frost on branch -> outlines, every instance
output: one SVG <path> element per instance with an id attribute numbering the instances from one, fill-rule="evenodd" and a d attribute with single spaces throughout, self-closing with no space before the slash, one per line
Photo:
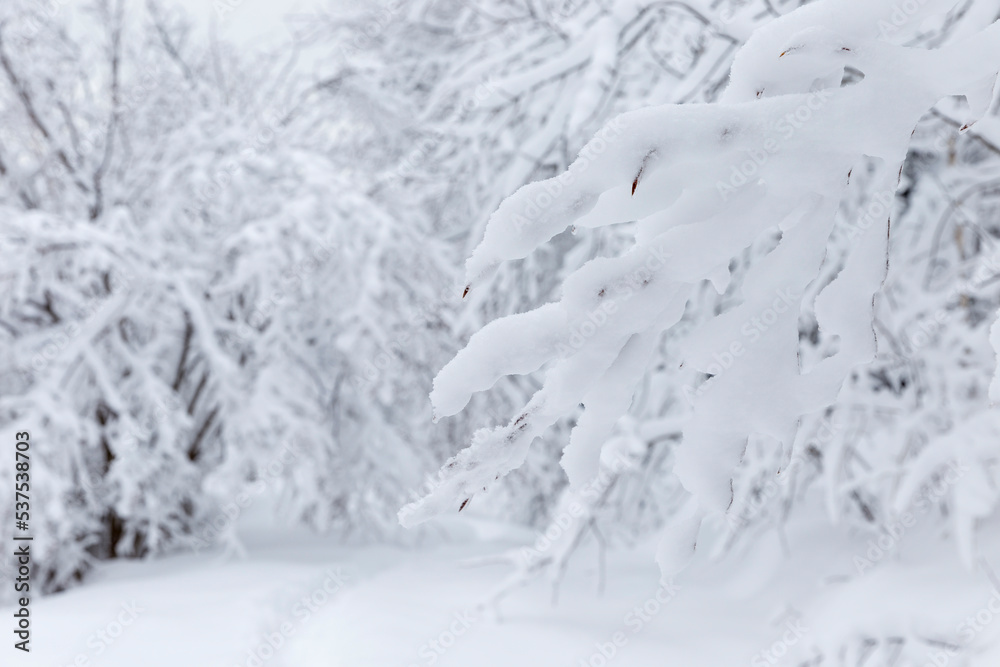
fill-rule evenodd
<path id="1" fill-rule="evenodd" d="M 435 490 L 400 514 L 406 525 L 452 510 L 522 463 L 532 440 L 581 403 L 587 408 L 575 428 L 562 460 L 572 486 L 583 484 L 598 471 L 601 445 L 629 404 L 657 339 L 679 322 L 695 289 L 710 280 L 720 292 L 728 283 L 730 261 L 764 235 L 779 230 L 781 241 L 748 271 L 741 287 L 743 303 L 707 322 L 691 335 L 678 363 L 713 376 L 695 400 L 674 469 L 693 499 L 684 519 L 727 511 L 732 501 L 731 478 L 751 435 L 792 444 L 800 419 L 833 404 L 850 370 L 875 358 L 877 342 L 872 323 L 873 305 L 886 274 L 891 212 L 884 207 L 876 224 L 859 224 L 852 230 L 851 248 L 843 268 L 810 304 L 825 337 L 838 341 L 834 352 L 803 372 L 798 359 L 798 317 L 807 288 L 817 279 L 840 202 L 853 169 L 870 162 L 878 165 L 869 204 L 894 194 L 914 126 L 942 98 L 959 94 L 978 101 L 1000 65 L 1000 23 L 960 43 L 933 51 L 899 47 L 881 39 L 880 17 L 892 14 L 891 2 L 830 1 L 797 10 L 755 34 L 736 58 L 731 84 L 720 104 L 652 107 L 622 115 L 582 151 L 582 157 L 560 176 L 523 187 L 499 207 L 466 267 L 471 292 L 481 287 L 503 262 L 525 257 L 567 227 L 588 228 L 635 221 L 635 245 L 617 257 L 592 260 L 565 280 L 561 300 L 528 313 L 497 320 L 482 329 L 436 379 L 432 398 L 437 418 L 458 413 L 472 396 L 505 375 L 530 373 L 545 367 L 545 384 L 507 425 L 477 433 L 471 446 L 446 464 Z M 737 332 L 766 312 L 776 315 L 753 342 L 743 345 Z M 722 369 L 715 360 L 740 344 L 739 362 Z M 948 3 L 928 3 L 925 13 L 949 9 Z M 844 72 L 860 72 L 848 86 Z M 693 540 L 696 530 L 679 530 Z"/>

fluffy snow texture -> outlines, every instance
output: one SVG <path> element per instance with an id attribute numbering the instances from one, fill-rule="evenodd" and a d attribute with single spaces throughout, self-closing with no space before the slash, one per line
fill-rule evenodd
<path id="1" fill-rule="evenodd" d="M 522 463 L 533 440 L 582 402 L 585 406 L 562 461 L 572 486 L 586 483 L 598 471 L 601 446 L 629 404 L 659 336 L 680 321 L 693 290 L 707 279 L 720 291 L 728 285 L 730 261 L 764 234 L 780 229 L 781 242 L 746 273 L 740 305 L 707 322 L 690 336 L 679 364 L 713 375 L 696 399 L 677 454 L 676 473 L 693 498 L 666 539 L 694 542 L 701 517 L 726 512 L 732 501 L 732 475 L 751 435 L 791 444 L 801 418 L 833 404 L 849 371 L 874 359 L 877 341 L 872 324 L 873 303 L 886 275 L 891 211 L 884 206 L 876 223 L 858 222 L 845 266 L 812 303 L 823 335 L 837 339 L 837 350 L 803 373 L 798 360 L 798 316 L 806 289 L 817 277 L 840 202 L 854 168 L 870 160 L 878 165 L 868 204 L 892 200 L 914 126 L 944 96 L 965 95 L 974 113 L 985 113 L 1000 62 L 1000 23 L 938 51 L 907 48 L 891 43 L 893 2 L 827 0 L 799 9 L 756 32 L 736 57 L 730 85 L 719 104 L 657 107 L 624 114 L 607 125 L 587 146 L 565 174 L 521 188 L 492 215 L 483 240 L 467 263 L 468 290 L 476 291 L 503 262 L 523 258 L 563 230 L 637 221 L 634 246 L 618 257 L 593 260 L 568 277 L 560 301 L 488 324 L 437 376 L 431 396 L 436 418 L 458 414 L 476 392 L 490 388 L 500 377 L 547 368 L 544 385 L 507 425 L 477 432 L 471 446 L 446 463 L 432 492 L 400 513 L 405 526 L 442 512 L 458 510 L 473 496 Z M 690 549 L 664 544 L 659 564 L 666 572 L 678 569 Z M 766 328 L 750 345 L 736 335 L 743 324 L 765 316 Z M 927 2 L 909 21 L 951 9 L 952 2 Z M 844 71 L 861 72 L 849 82 Z"/>
<path id="2" fill-rule="evenodd" d="M 260 53 L 226 64 L 231 87 L 219 88 L 210 52 L 191 47 L 174 54 L 163 43 L 183 42 L 184 21 L 153 3 L 108 16 L 109 3 L 86 3 L 40 18 L 33 2 L 0 5 L 0 173 L 0 251 L 6 259 L 0 271 L 0 427 L 11 442 L 16 431 L 31 431 L 35 579 L 46 592 L 74 585 L 98 560 L 203 548 L 231 536 L 231 521 L 218 521 L 220 509 L 252 485 L 280 487 L 286 494 L 286 516 L 325 529 L 372 536 L 397 527 L 394 515 L 409 489 L 442 458 L 420 443 L 447 441 L 431 430 L 425 396 L 432 373 L 454 353 L 438 294 L 452 282 L 453 252 L 429 235 L 418 212 L 400 222 L 392 201 L 375 202 L 336 160 L 346 154 L 334 131 L 317 131 L 344 106 L 330 96 L 302 105 L 312 81 L 283 71 L 276 54 Z M 0 459 L 0 496 L 14 498 L 14 456 Z M 14 529 L 14 503 L 6 503 L 0 536 L 6 542 Z M 376 471 L 385 463 L 396 472 L 383 479 Z M 7 557 L 0 559 L 0 574 L 12 571 Z M 120 79 L 106 75 L 120 59 Z M 121 30 L 112 50 L 105 39 Z"/>
<path id="3" fill-rule="evenodd" d="M 49 667 L 88 664 L 104 667 L 227 667 L 263 665 L 270 667 L 369 666 L 504 667 L 535 664 L 568 667 L 601 663 L 601 651 L 619 632 L 625 636 L 608 665 L 646 666 L 819 665 L 821 655 L 838 665 L 948 665 L 995 667 L 1000 656 L 994 622 L 983 626 L 967 620 L 987 611 L 998 593 L 983 589 L 982 580 L 952 565 L 930 525 L 909 532 L 893 557 L 854 577 L 856 559 L 865 560 L 871 538 L 829 528 L 819 517 L 820 507 L 808 507 L 787 526 L 794 554 L 785 557 L 774 533 L 752 550 L 712 563 L 702 552 L 682 575 L 661 583 L 643 550 L 610 550 L 605 594 L 595 595 L 594 553 L 586 547 L 566 573 L 558 606 L 550 605 L 545 588 L 535 586 L 509 598 L 502 609 L 481 604 L 504 571 L 497 564 L 468 568 L 469 561 L 528 540 L 526 532 L 461 515 L 446 524 L 452 543 L 415 551 L 383 547 L 348 550 L 284 526 L 278 543 L 273 525 L 240 526 L 240 536 L 247 546 L 247 559 L 227 563 L 214 554 L 175 556 L 141 563 L 121 561 L 103 566 L 90 585 L 32 602 L 39 619 L 28 664 Z M 123 608 L 135 612 L 135 620 L 118 632 Z M 991 530 L 986 550 L 996 554 L 998 531 Z M 786 635 L 790 622 L 800 632 Z"/>

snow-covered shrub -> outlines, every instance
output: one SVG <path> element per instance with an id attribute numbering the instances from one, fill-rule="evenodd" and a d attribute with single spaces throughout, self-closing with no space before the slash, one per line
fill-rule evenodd
<path id="1" fill-rule="evenodd" d="M 753 447 L 779 452 L 776 475 L 796 459 L 800 423 L 821 418 L 837 401 L 847 378 L 875 359 L 879 344 L 873 322 L 888 267 L 892 195 L 897 191 L 914 126 L 942 98 L 961 94 L 970 102 L 970 123 L 987 112 L 1000 62 L 1000 23 L 935 49 L 901 47 L 902 31 L 892 31 L 893 3 L 828 0 L 808 5 L 757 30 L 734 60 L 730 84 L 717 104 L 669 105 L 623 114 L 613 122 L 625 128 L 616 138 L 597 135 L 565 174 L 523 187 L 500 205 L 466 267 L 470 292 L 485 289 L 502 263 L 523 258 L 571 226 L 581 230 L 634 221 L 634 244 L 618 256 L 594 259 L 565 279 L 560 300 L 488 323 L 437 377 L 432 398 L 438 418 L 461 412 L 473 394 L 491 388 L 501 377 L 546 369 L 544 384 L 506 425 L 478 431 L 471 446 L 445 464 L 435 490 L 400 514 L 409 525 L 444 511 L 457 511 L 524 461 L 531 443 L 559 419 L 585 405 L 561 460 L 573 487 L 585 485 L 598 473 L 602 446 L 629 405 L 662 336 L 683 321 L 687 306 L 707 281 L 721 294 L 731 284 L 733 259 L 767 237 L 778 239 L 764 257 L 755 260 L 735 288 L 741 302 L 694 328 L 672 360 L 677 373 L 702 372 L 673 469 L 690 496 L 663 536 L 657 559 L 665 571 L 679 570 L 691 555 L 704 519 L 724 517 L 738 506 L 733 473 Z M 873 215 L 854 219 L 849 241 L 836 247 L 838 211 L 849 192 Z M 825 349 L 813 358 L 800 356 L 800 317 L 814 315 Z M 953 2 L 927 2 L 905 18 L 915 23 L 951 10 Z M 600 159 L 586 156 L 600 146 Z"/>
<path id="2" fill-rule="evenodd" d="M 32 488 L 39 578 L 46 590 L 61 589 L 86 572 L 95 560 L 201 547 L 230 535 L 236 518 L 223 511 L 253 483 L 268 479 L 293 519 L 344 532 L 384 534 L 398 505 L 437 459 L 443 428 L 434 433 L 424 395 L 434 370 L 455 350 L 435 305 L 450 281 L 450 260 L 437 242 L 427 239 L 417 216 L 402 217 L 372 202 L 334 160 L 336 135 L 327 119 L 339 113 L 332 97 L 300 76 L 287 74 L 287 62 L 269 52 L 240 58 L 221 46 L 216 53 L 190 44 L 184 20 L 149 3 L 144 11 L 123 14 L 119 4 L 98 2 L 49 17 L 31 14 L 29 5 L 2 8 L 9 20 L 0 23 L 0 108 L 5 126 L 0 141 L 1 250 L 14 261 L 0 268 L 0 420 L 5 432 L 30 430 L 33 444 Z M 69 16 L 101 39 L 78 37 Z"/>
<path id="3" fill-rule="evenodd" d="M 998 301 L 992 281 L 997 268 L 993 238 L 997 147 L 995 135 L 997 104 L 973 125 L 967 101 L 953 98 L 941 100 L 916 126 L 897 191 L 873 192 L 862 170 L 843 199 L 837 227 L 829 245 L 825 274 L 835 276 L 856 236 L 887 209 L 894 209 L 887 281 L 877 302 L 872 322 L 879 341 L 877 358 L 870 365 L 854 370 L 831 410 L 802 420 L 792 460 L 777 478 L 773 472 L 784 464 L 781 448 L 754 446 L 748 452 L 734 480 L 736 504 L 729 514 L 731 527 L 761 529 L 781 523 L 815 481 L 819 481 L 832 520 L 848 522 L 865 534 L 876 536 L 905 513 L 919 508 L 921 516 L 933 508 L 956 540 L 964 565 L 973 566 L 974 525 L 993 512 L 988 479 L 979 472 L 992 466 L 992 418 L 985 397 L 995 364 L 987 335 Z M 921 45 L 934 46 L 961 39 L 1000 14 L 996 2 L 961 4 L 932 30 L 925 24 L 914 40 Z M 831 353 L 836 344 L 817 325 L 815 315 L 805 307 L 800 322 L 802 364 L 807 367 Z M 880 24 L 887 35 L 901 32 L 903 27 L 891 22 Z M 954 470 L 977 470 L 954 480 Z M 812 286 L 813 294 L 830 280 L 826 278 Z"/>
<path id="4" fill-rule="evenodd" d="M 330 75 L 355 110 L 357 122 L 370 129 L 358 133 L 358 148 L 384 161 L 381 171 L 371 177 L 370 196 L 395 209 L 422 210 L 457 261 L 477 243 L 490 212 L 519 186 L 560 173 L 599 128 L 616 114 L 662 102 L 699 102 L 713 100 L 725 83 L 734 51 L 755 27 L 800 4 L 796 2 L 721 2 L 649 3 L 629 1 L 539 2 L 480 0 L 470 3 L 432 2 L 390 3 L 354 18 L 331 20 L 326 30 L 312 34 L 317 41 L 335 35 L 338 67 Z M 494 317 L 525 311 L 554 298 L 563 278 L 592 257 L 618 254 L 628 244 L 628 229 L 609 228 L 590 235 L 562 234 L 522 262 L 503 266 L 488 288 L 471 292 L 454 318 L 454 334 L 463 339 Z M 557 462 L 572 415 L 567 415 L 528 457 L 527 463 L 495 490 L 495 512 L 541 527 L 550 518 L 566 480 Z M 663 467 L 669 452 L 656 425 L 677 398 L 674 385 L 653 380 L 638 419 L 652 422 L 640 429 L 649 450 L 630 479 L 640 489 L 667 483 Z M 463 418 L 451 421 L 453 437 L 465 439 L 473 426 L 485 420 L 499 422 L 538 388 L 535 376 L 506 378 L 489 398 L 475 398 Z M 622 521 L 639 506 L 610 499 L 616 519 L 606 529 L 626 535 L 641 524 L 656 526 L 664 514 L 652 509 L 659 502 L 651 492 L 642 517 Z M 394 124 L 405 127 L 397 144 L 376 142 Z M 370 112 L 372 108 L 388 110 L 394 120 Z M 455 313 L 454 296 L 440 306 Z M 711 310 L 715 299 L 706 294 L 705 307 Z"/>

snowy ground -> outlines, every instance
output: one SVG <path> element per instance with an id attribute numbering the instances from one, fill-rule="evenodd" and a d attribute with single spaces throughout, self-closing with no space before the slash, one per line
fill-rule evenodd
<path id="1" fill-rule="evenodd" d="M 247 555 L 242 560 L 212 555 L 175 557 L 148 563 L 121 563 L 106 567 L 84 587 L 34 602 L 33 651 L 28 661 L 21 655 L 3 665 L 154 667 L 470 666 L 733 665 L 791 665 L 819 645 L 835 651 L 855 627 L 928 641 L 896 664 L 1000 665 L 1000 623 L 991 623 L 999 608 L 985 575 L 964 573 L 950 544 L 929 533 L 918 520 L 881 559 L 899 559 L 897 568 L 873 568 L 858 577 L 854 556 L 866 556 L 868 537 L 849 536 L 823 521 L 802 520 L 789 526 L 789 544 L 809 545 L 785 554 L 775 533 L 762 540 L 755 550 L 713 563 L 702 557 L 676 581 L 676 591 L 660 587 L 648 546 L 609 555 L 606 591 L 598 595 L 595 553 L 580 553 L 553 606 L 551 588 L 541 583 L 515 592 L 495 610 L 476 607 L 507 571 L 503 565 L 469 567 L 466 561 L 529 541 L 529 535 L 483 523 L 452 526 L 450 543 L 415 550 L 383 548 L 343 550 L 312 536 L 255 531 L 246 537 Z M 935 647 L 967 636 L 973 661 L 934 655 Z M 961 628 L 965 618 L 979 613 L 978 631 Z"/>

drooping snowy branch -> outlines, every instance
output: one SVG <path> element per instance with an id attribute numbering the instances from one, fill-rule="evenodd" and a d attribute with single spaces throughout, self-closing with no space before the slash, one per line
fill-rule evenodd
<path id="1" fill-rule="evenodd" d="M 470 446 L 445 465 L 437 488 L 401 513 L 404 523 L 413 524 L 441 512 L 459 510 L 473 496 L 521 464 L 532 441 L 581 402 L 587 407 L 565 452 L 564 462 L 571 484 L 583 484 L 597 471 L 601 446 L 643 374 L 652 342 L 679 321 L 694 289 L 707 280 L 721 290 L 728 282 L 730 261 L 764 234 L 780 230 L 780 242 L 749 270 L 741 287 L 743 302 L 695 331 L 677 363 L 712 375 L 695 401 L 675 470 L 694 499 L 695 514 L 726 511 L 732 501 L 731 478 L 751 435 L 791 444 L 801 418 L 833 403 L 850 370 L 875 358 L 877 341 L 872 324 L 873 305 L 886 274 L 891 213 L 887 207 L 859 227 L 843 269 L 812 303 L 823 334 L 837 341 L 837 350 L 806 371 L 799 367 L 797 340 L 801 298 L 820 272 L 837 209 L 853 170 L 869 160 L 878 164 L 871 199 L 895 192 L 912 131 L 921 117 L 943 97 L 964 94 L 981 113 L 1000 64 L 1000 23 L 954 45 L 935 50 L 904 48 L 882 38 L 893 4 L 827 0 L 800 9 L 756 32 L 735 60 L 730 87 L 719 104 L 649 108 L 620 116 L 584 148 L 579 159 L 563 175 L 523 187 L 499 207 L 466 267 L 471 291 L 478 289 L 503 262 L 523 258 L 567 227 L 587 228 L 637 220 L 634 246 L 618 257 L 594 260 L 566 279 L 560 301 L 486 325 L 438 376 L 432 397 L 437 418 L 459 413 L 475 392 L 490 388 L 499 377 L 547 368 L 544 385 L 506 426 L 479 431 Z M 951 8 L 943 2 L 923 6 L 925 15 Z M 758 334 L 747 341 L 739 331 L 750 322 Z M 863 79 L 845 80 L 846 70 L 862 73 Z"/>

